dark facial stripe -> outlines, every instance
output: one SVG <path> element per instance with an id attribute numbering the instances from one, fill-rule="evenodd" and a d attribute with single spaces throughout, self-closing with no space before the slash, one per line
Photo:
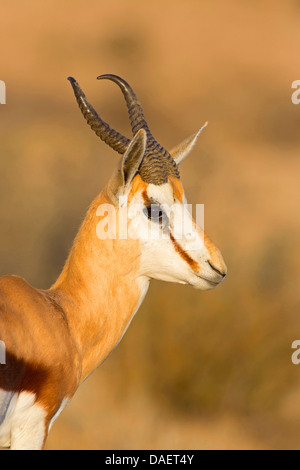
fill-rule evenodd
<path id="1" fill-rule="evenodd" d="M 150 204 L 150 200 L 148 196 L 147 189 L 144 189 L 142 192 L 142 196 L 144 200 L 144 202 L 146 206 Z"/>
<path id="2" fill-rule="evenodd" d="M 186 253 L 180 245 L 175 239 L 171 232 L 170 233 L 170 237 L 174 247 L 176 251 L 181 257 L 184 261 L 188 263 L 189 265 L 193 270 L 193 271 L 198 272 L 199 268 L 199 264 L 188 255 L 188 253 Z"/>

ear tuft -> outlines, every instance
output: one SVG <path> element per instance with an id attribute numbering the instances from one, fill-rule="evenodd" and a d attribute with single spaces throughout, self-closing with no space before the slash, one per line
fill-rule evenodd
<path id="1" fill-rule="evenodd" d="M 170 153 L 172 157 L 178 166 L 183 160 L 184 160 L 191 151 L 196 143 L 199 136 L 209 123 L 207 121 L 201 128 L 200 130 L 191 136 L 186 139 L 174 148 L 172 149 Z"/>

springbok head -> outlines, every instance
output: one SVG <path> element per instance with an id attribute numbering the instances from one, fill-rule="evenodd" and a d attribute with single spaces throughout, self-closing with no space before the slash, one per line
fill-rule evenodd
<path id="1" fill-rule="evenodd" d="M 98 77 L 98 79 L 109 79 L 119 86 L 126 100 L 133 136 L 132 140 L 125 137 L 104 122 L 87 100 L 85 95 L 74 78 L 69 77 L 77 102 L 84 117 L 94 132 L 108 145 L 123 156 L 116 172 L 108 186 L 111 198 L 119 209 L 126 206 L 126 212 L 129 237 L 140 240 L 140 276 L 191 285 L 196 288 L 205 290 L 214 288 L 224 279 L 227 269 L 219 250 L 196 223 L 191 216 L 180 180 L 178 166 L 193 148 L 202 129 L 169 152 L 158 143 L 151 134 L 140 103 L 134 91 L 126 81 L 115 75 L 107 74 Z"/>

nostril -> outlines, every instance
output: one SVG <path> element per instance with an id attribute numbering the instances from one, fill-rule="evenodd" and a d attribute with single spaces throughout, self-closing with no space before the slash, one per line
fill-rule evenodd
<path id="1" fill-rule="evenodd" d="M 220 275 L 224 277 L 226 276 L 226 272 L 223 272 L 218 269 L 209 261 L 207 261 L 207 262 L 213 270 L 219 274 Z"/>

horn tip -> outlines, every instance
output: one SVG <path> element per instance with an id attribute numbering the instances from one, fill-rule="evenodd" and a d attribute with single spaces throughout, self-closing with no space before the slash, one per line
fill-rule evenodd
<path id="1" fill-rule="evenodd" d="M 124 85 L 126 84 L 128 86 L 124 79 L 123 79 L 117 75 L 111 74 L 102 74 L 97 77 L 97 80 L 107 79 L 112 81 L 120 85 Z"/>
<path id="2" fill-rule="evenodd" d="M 199 136 L 208 125 L 208 121 L 205 122 L 205 123 L 196 134 L 197 134 L 197 138 Z"/>
<path id="3" fill-rule="evenodd" d="M 113 76 L 110 74 L 103 74 L 98 76 L 97 75 L 97 80 L 99 80 Z"/>
<path id="4" fill-rule="evenodd" d="M 79 88 L 79 86 L 77 82 L 73 77 L 69 76 L 67 79 L 70 83 L 72 87 L 74 90 L 78 88 Z"/>

